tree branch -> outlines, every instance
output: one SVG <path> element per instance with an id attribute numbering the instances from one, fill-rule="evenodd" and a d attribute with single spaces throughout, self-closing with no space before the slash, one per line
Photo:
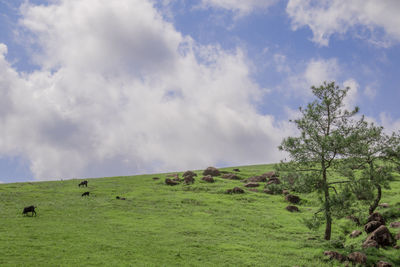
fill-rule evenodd
<path id="1" fill-rule="evenodd" d="M 335 191 L 336 195 L 338 194 L 337 191 L 334 186 L 329 186 L 329 188 L 331 188 Z"/>
<path id="2" fill-rule="evenodd" d="M 340 181 L 328 183 L 328 185 L 336 184 L 349 183 L 353 181 L 351 181 L 347 180 L 349 181 Z"/>
<path id="3" fill-rule="evenodd" d="M 325 210 L 325 208 L 321 208 L 321 209 L 314 213 L 314 215 L 316 215 L 321 212 Z"/>

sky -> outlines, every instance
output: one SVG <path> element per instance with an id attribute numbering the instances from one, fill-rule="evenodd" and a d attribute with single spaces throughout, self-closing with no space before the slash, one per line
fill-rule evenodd
<path id="1" fill-rule="evenodd" d="M 297 134 L 296 127 L 288 121 L 298 115 L 298 108 L 312 101 L 311 85 L 319 86 L 324 81 L 335 81 L 338 86 L 351 88 L 344 104 L 349 108 L 359 105 L 361 114 L 390 132 L 400 130 L 400 15 L 400 0 L 193 0 L 0 0 L 0 183 L 114 176 L 201 169 L 211 166 L 221 167 L 279 162 L 285 155 L 277 149 L 283 138 Z"/>

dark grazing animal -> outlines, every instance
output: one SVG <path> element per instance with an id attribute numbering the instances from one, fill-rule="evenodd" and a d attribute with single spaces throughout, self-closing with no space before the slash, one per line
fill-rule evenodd
<path id="1" fill-rule="evenodd" d="M 86 180 L 84 181 L 81 182 L 81 184 L 80 182 L 78 186 L 80 187 L 81 186 L 86 186 L 87 188 L 88 184 L 88 181 Z"/>
<path id="2" fill-rule="evenodd" d="M 28 214 L 26 213 L 30 212 L 32 213 L 32 217 L 34 213 L 36 217 L 36 213 L 35 208 L 32 204 L 32 206 L 25 207 L 22 214 Z"/>
<path id="3" fill-rule="evenodd" d="M 126 200 L 126 198 L 122 197 L 116 196 L 116 199 L 122 200 Z"/>
<path id="4" fill-rule="evenodd" d="M 84 192 L 82 195 L 82 197 L 85 196 L 89 196 L 89 192 Z"/>

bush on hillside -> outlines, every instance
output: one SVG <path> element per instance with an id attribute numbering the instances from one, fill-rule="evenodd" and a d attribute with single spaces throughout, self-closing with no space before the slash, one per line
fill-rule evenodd
<path id="1" fill-rule="evenodd" d="M 284 187 L 282 184 L 269 184 L 265 186 L 265 189 L 268 189 L 270 193 L 270 194 L 277 195 L 282 194 Z"/>

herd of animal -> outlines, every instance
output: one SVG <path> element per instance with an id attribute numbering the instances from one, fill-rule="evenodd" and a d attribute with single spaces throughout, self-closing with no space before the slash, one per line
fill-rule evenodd
<path id="1" fill-rule="evenodd" d="M 36 216 L 35 206 L 31 205 L 31 206 L 24 207 L 22 214 L 24 215 L 28 215 L 30 212 L 32 217 L 34 215 Z M 86 179 L 78 184 L 78 187 L 88 187 L 88 182 Z M 82 197 L 91 195 L 89 191 L 87 191 L 81 194 Z M 125 200 L 126 200 L 126 198 L 117 196 L 116 199 Z"/>

